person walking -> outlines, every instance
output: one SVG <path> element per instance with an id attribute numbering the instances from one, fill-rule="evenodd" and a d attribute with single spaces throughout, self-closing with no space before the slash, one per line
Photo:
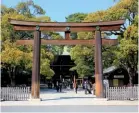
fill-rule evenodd
<path id="1" fill-rule="evenodd" d="M 87 89 L 89 94 L 92 94 L 91 89 L 91 82 L 88 82 L 88 86 Z"/>
<path id="2" fill-rule="evenodd" d="M 87 81 L 84 82 L 85 94 L 87 94 Z"/>
<path id="3" fill-rule="evenodd" d="M 76 83 L 75 89 L 76 95 L 77 93 L 78 87 L 78 83 Z"/>
<path id="4" fill-rule="evenodd" d="M 95 88 L 96 90 L 95 84 L 94 82 L 93 87 L 93 94 L 96 95 L 96 93 L 95 90 L 96 92 Z"/>
<path id="5" fill-rule="evenodd" d="M 62 82 L 60 80 L 59 87 L 61 93 L 62 91 Z"/>
<path id="6" fill-rule="evenodd" d="M 59 84 L 57 80 L 56 85 L 56 89 L 58 93 L 59 91 Z"/>

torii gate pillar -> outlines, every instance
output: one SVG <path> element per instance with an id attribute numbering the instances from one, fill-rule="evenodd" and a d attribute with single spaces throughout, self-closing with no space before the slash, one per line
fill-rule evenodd
<path id="1" fill-rule="evenodd" d="M 96 96 L 98 98 L 103 98 L 104 97 L 103 84 L 103 79 L 102 64 L 102 45 L 101 32 L 99 28 L 100 27 L 96 27 L 95 36 L 95 82 Z"/>
<path id="2" fill-rule="evenodd" d="M 40 51 L 41 41 L 41 31 L 39 29 L 39 25 L 38 27 L 37 25 L 36 30 L 34 33 L 34 38 L 33 53 L 33 58 L 32 73 L 32 79 L 31 94 L 31 100 L 40 100 L 40 53 L 41 49 Z"/>

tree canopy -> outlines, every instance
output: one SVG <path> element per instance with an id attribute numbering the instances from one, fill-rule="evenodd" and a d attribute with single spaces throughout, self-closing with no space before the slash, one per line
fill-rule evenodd
<path id="1" fill-rule="evenodd" d="M 18 47 L 15 42 L 20 39 L 33 39 L 33 32 L 27 31 L 15 31 L 13 30 L 13 26 L 11 25 L 10 24 L 8 20 L 10 18 L 20 20 L 24 20 L 37 21 L 46 22 L 51 21 L 51 18 L 45 15 L 45 11 L 39 6 L 33 3 L 35 2 L 32 1 L 29 1 L 25 2 L 19 2 L 15 8 L 9 8 L 3 5 L 2 6 L 1 15 L 2 13 L 1 30 L 1 35 L 2 49 L 1 53 L 2 61 L 2 67 L 8 70 L 10 79 L 11 79 L 11 84 L 14 85 L 15 85 L 15 78 L 17 71 L 21 70 L 19 69 L 25 70 L 27 71 L 32 69 L 32 60 L 33 50 L 32 45 L 28 46 L 26 45 L 22 46 L 18 45 Z M 60 51 L 61 54 L 63 48 L 61 47 L 56 46 L 51 46 L 52 52 L 46 47 L 48 46 L 41 46 L 41 64 L 40 71 L 41 75 L 43 75 L 47 77 L 45 78 L 52 79 L 50 78 L 54 75 L 54 71 L 50 68 L 50 63 L 53 61 L 54 57 L 54 53 L 55 54 Z M 58 33 L 50 32 L 44 32 L 46 31 L 42 32 L 42 38 L 45 38 L 46 35 L 48 35 L 53 39 L 60 39 L 64 38 Z"/>
<path id="2" fill-rule="evenodd" d="M 138 47 L 137 43 L 138 37 L 137 33 L 138 23 L 138 9 L 137 0 L 119 0 L 115 5 L 111 7 L 106 10 L 97 11 L 97 12 L 90 13 L 86 16 L 82 22 L 89 22 L 106 21 L 110 21 L 114 20 L 125 19 L 126 20 L 124 25 L 122 27 L 121 25 L 120 31 L 116 32 L 115 31 L 107 32 L 102 32 L 102 37 L 106 38 L 110 38 L 109 36 L 113 35 L 117 35 L 117 37 L 119 41 L 119 45 L 117 46 L 103 46 L 102 49 L 103 68 L 107 68 L 112 65 L 121 66 L 128 70 L 129 75 L 130 79 L 130 84 L 132 84 L 132 81 L 133 77 L 137 71 L 137 53 L 138 55 L 137 47 Z M 76 66 L 71 69 L 72 70 L 76 70 L 79 75 L 88 75 L 89 69 L 93 71 L 92 76 L 94 72 L 94 50 L 93 52 L 94 47 L 91 48 L 87 47 L 85 48 L 88 48 L 84 50 L 82 46 L 78 46 L 78 45 L 71 49 L 71 57 L 75 62 Z M 77 38 L 80 39 L 89 39 L 94 38 L 94 32 L 81 32 L 77 34 Z M 89 55 L 89 58 L 85 59 L 85 57 L 88 57 Z M 84 66 L 84 69 L 82 69 L 80 68 Z M 83 70 L 83 71 L 78 72 L 80 71 L 78 70 Z M 87 54 L 89 52 L 92 54 Z M 81 54 L 84 53 L 86 54 Z M 91 66 L 92 64 L 92 68 Z"/>

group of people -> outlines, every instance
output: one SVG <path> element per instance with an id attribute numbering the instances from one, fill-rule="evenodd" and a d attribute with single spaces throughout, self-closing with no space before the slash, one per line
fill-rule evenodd
<path id="1" fill-rule="evenodd" d="M 92 83 L 88 81 L 85 81 L 83 85 L 83 86 L 85 90 L 85 94 L 92 94 L 91 90 L 92 86 Z M 62 92 L 62 82 L 58 82 L 57 80 L 56 84 L 56 88 L 57 92 Z M 74 86 L 76 94 L 77 94 L 78 90 L 78 83 L 76 82 L 75 86 Z"/>
<path id="2" fill-rule="evenodd" d="M 88 81 L 86 81 L 84 82 L 85 94 L 88 94 L 86 93 L 92 94 L 91 89 L 92 87 L 92 83 Z"/>
<path id="3" fill-rule="evenodd" d="M 92 87 L 92 83 L 88 81 L 85 81 L 83 85 L 85 90 L 85 94 L 92 94 L 91 89 Z M 75 91 L 77 95 L 78 87 L 78 83 L 76 83 L 75 87 Z"/>
<path id="4" fill-rule="evenodd" d="M 56 88 L 57 92 L 62 92 L 62 82 L 58 82 L 57 80 L 56 84 Z"/>

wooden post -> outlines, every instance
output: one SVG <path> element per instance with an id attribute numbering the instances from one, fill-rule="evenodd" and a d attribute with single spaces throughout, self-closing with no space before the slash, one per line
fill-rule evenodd
<path id="1" fill-rule="evenodd" d="M 102 72 L 103 74 L 102 69 L 102 45 L 101 32 L 99 28 L 100 27 L 96 27 L 95 36 L 95 82 L 96 86 L 95 84 L 96 93 L 96 97 L 99 98 L 103 98 L 104 97 L 103 90 L 103 79 L 102 74 L 103 76 Z"/>
<path id="2" fill-rule="evenodd" d="M 40 99 L 40 52 L 41 38 L 41 31 L 39 31 L 39 25 L 38 27 L 37 25 L 36 30 L 34 33 L 34 39 L 33 54 L 33 59 L 32 74 L 32 79 L 31 94 L 31 99 Z"/>
<path id="3" fill-rule="evenodd" d="M 65 39 L 68 40 L 70 39 L 70 31 L 66 31 L 65 34 Z"/>

